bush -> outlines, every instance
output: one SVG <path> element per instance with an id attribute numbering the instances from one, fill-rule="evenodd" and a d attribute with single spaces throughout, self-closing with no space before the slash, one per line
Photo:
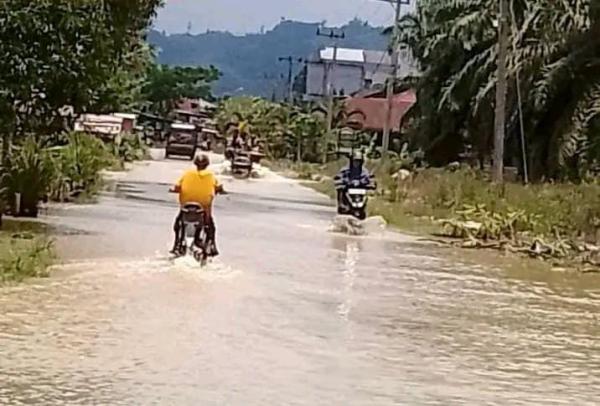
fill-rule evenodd
<path id="1" fill-rule="evenodd" d="M 137 134 L 126 134 L 116 138 L 113 147 L 113 155 L 123 162 L 132 162 L 142 160 L 148 158 L 149 154 L 147 145 L 144 142 L 141 136 Z"/>
<path id="2" fill-rule="evenodd" d="M 117 161 L 104 143 L 96 137 L 83 133 L 73 133 L 67 135 L 67 145 L 51 148 L 54 176 L 48 190 L 49 199 L 56 201 L 69 201 L 83 194 L 94 194 L 101 183 L 100 171 L 113 165 Z"/>
<path id="3" fill-rule="evenodd" d="M 3 168 L 2 186 L 8 205 L 12 207 L 16 215 L 37 216 L 38 206 L 38 202 L 45 196 L 54 174 L 52 162 L 47 151 L 35 137 L 29 136 L 19 145 L 12 146 Z M 16 213 L 15 200 L 18 193 L 21 196 L 20 207 Z"/>
<path id="4" fill-rule="evenodd" d="M 564 237 L 595 237 L 597 231 L 600 227 L 600 185 L 592 184 L 542 184 L 525 186 L 517 183 L 508 183 L 501 187 L 490 182 L 486 175 L 470 168 L 464 168 L 456 171 L 437 169 L 428 169 L 417 173 L 406 200 L 401 205 L 408 213 L 419 216 L 432 216 L 438 219 L 456 217 L 466 220 L 479 221 L 491 219 L 500 223 L 516 220 L 515 227 L 517 232 L 527 231 L 537 235 L 560 235 Z"/>
<path id="5" fill-rule="evenodd" d="M 21 143 L 12 147 L 6 163 L 3 168 L 3 175 L 0 179 L 0 187 L 4 190 L 3 197 L 15 215 L 24 216 L 37 216 L 38 204 L 41 200 L 48 198 L 60 202 L 71 201 L 78 196 L 95 194 L 101 183 L 100 171 L 114 165 L 117 160 L 102 141 L 85 133 L 72 133 L 60 136 L 65 145 L 46 147 L 33 136 L 29 136 Z M 21 208 L 16 212 L 15 201 L 17 194 L 21 195 Z"/>
<path id="6" fill-rule="evenodd" d="M 54 257 L 52 243 L 47 240 L 30 236 L 18 236 L 7 240 L 0 238 L 0 284 L 10 282 L 19 282 L 27 278 L 36 277 L 48 277 L 48 267 L 52 264 Z"/>

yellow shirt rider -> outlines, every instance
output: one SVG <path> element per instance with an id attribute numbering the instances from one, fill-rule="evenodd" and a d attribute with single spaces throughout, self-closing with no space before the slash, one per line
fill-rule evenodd
<path id="1" fill-rule="evenodd" d="M 218 255 L 218 251 L 216 247 L 216 229 L 212 213 L 212 205 L 216 194 L 224 192 L 223 188 L 212 171 L 207 169 L 210 163 L 209 157 L 203 154 L 196 157 L 194 161 L 196 168 L 186 171 L 171 190 L 179 195 L 179 201 L 181 208 L 190 203 L 197 203 L 201 205 L 205 213 L 206 218 L 207 234 L 209 242 L 209 253 L 212 257 Z M 181 211 L 180 211 L 175 221 L 174 227 L 175 237 L 175 242 L 172 253 L 176 254 L 180 243 Z"/>

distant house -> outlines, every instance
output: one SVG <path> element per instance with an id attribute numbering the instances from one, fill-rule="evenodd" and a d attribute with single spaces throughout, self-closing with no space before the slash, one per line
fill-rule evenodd
<path id="1" fill-rule="evenodd" d="M 328 93 L 327 84 L 331 84 L 331 90 L 334 95 L 351 95 L 361 90 L 383 85 L 388 77 L 392 74 L 392 66 L 390 54 L 384 51 L 342 48 L 338 48 L 334 59 L 334 48 L 329 47 L 319 51 L 309 59 L 303 72 L 299 74 L 296 80 L 295 89 L 301 93 L 306 100 L 320 98 Z M 402 78 L 419 75 L 418 66 L 408 50 L 402 49 L 399 55 L 399 61 L 398 78 Z"/>
<path id="2" fill-rule="evenodd" d="M 85 132 L 96 135 L 104 139 L 111 140 L 123 133 L 130 133 L 134 131 L 136 125 L 137 117 L 135 114 L 119 113 L 113 114 L 83 114 L 75 121 L 74 126 L 75 131 Z"/>
<path id="3" fill-rule="evenodd" d="M 364 94 L 349 98 L 345 102 L 345 108 L 350 120 L 357 123 L 363 130 L 374 132 L 382 132 L 383 130 L 387 115 L 387 100 L 383 91 Z M 392 103 L 392 111 L 390 125 L 391 131 L 396 133 L 400 132 L 402 120 L 405 115 L 416 102 L 416 95 L 414 91 L 410 90 L 399 94 L 394 95 Z"/>
<path id="4" fill-rule="evenodd" d="M 215 104 L 200 98 L 196 99 L 189 99 L 187 98 L 182 100 L 178 103 L 177 108 L 178 110 L 185 111 L 192 113 L 201 114 L 208 114 L 216 109 L 217 107 Z"/>
<path id="5" fill-rule="evenodd" d="M 174 112 L 175 118 L 179 121 L 186 123 L 194 124 L 200 126 L 206 126 L 211 120 L 217 107 L 214 103 L 209 102 L 203 99 L 183 99 L 178 103 L 177 108 Z"/>

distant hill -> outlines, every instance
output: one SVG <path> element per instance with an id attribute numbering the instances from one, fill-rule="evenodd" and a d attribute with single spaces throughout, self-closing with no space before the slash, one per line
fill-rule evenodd
<path id="1" fill-rule="evenodd" d="M 331 39 L 316 36 L 319 23 L 307 23 L 291 21 L 283 21 L 270 31 L 260 34 L 252 34 L 237 36 L 227 32 L 209 32 L 197 35 L 181 34 L 168 35 L 157 31 L 150 31 L 148 41 L 159 49 L 158 59 L 160 63 L 172 65 L 214 65 L 222 71 L 223 77 L 215 87 L 216 95 L 233 94 L 245 94 L 269 97 L 275 92 L 279 98 L 284 94 L 287 71 L 287 64 L 278 62 L 278 57 L 291 55 L 305 58 L 321 47 L 331 44 Z M 345 47 L 384 50 L 388 44 L 381 27 L 373 27 L 359 20 L 353 20 L 343 27 L 345 38 L 338 43 Z"/>

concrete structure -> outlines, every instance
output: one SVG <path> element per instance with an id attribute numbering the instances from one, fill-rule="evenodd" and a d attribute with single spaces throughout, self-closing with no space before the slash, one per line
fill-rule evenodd
<path id="1" fill-rule="evenodd" d="M 75 131 L 85 132 L 97 135 L 105 139 L 113 139 L 117 136 L 124 133 L 130 133 L 134 131 L 137 124 L 137 115 L 125 113 L 116 113 L 112 114 L 83 114 L 75 121 L 74 126 Z"/>
<path id="2" fill-rule="evenodd" d="M 333 62 L 334 50 L 331 46 L 319 51 L 310 58 L 304 72 L 296 79 L 305 83 L 296 84 L 296 89 L 300 89 L 305 99 L 319 98 L 326 95 L 326 84 L 328 80 L 331 84 L 333 93 L 337 95 L 351 95 L 366 88 L 370 88 L 376 85 L 383 85 L 386 79 L 392 73 L 391 56 L 386 52 L 382 51 L 342 48 L 338 48 L 336 62 Z M 419 75 L 419 68 L 407 49 L 402 49 L 400 53 L 398 78 L 402 78 Z M 329 68 L 329 78 L 326 72 Z"/>

